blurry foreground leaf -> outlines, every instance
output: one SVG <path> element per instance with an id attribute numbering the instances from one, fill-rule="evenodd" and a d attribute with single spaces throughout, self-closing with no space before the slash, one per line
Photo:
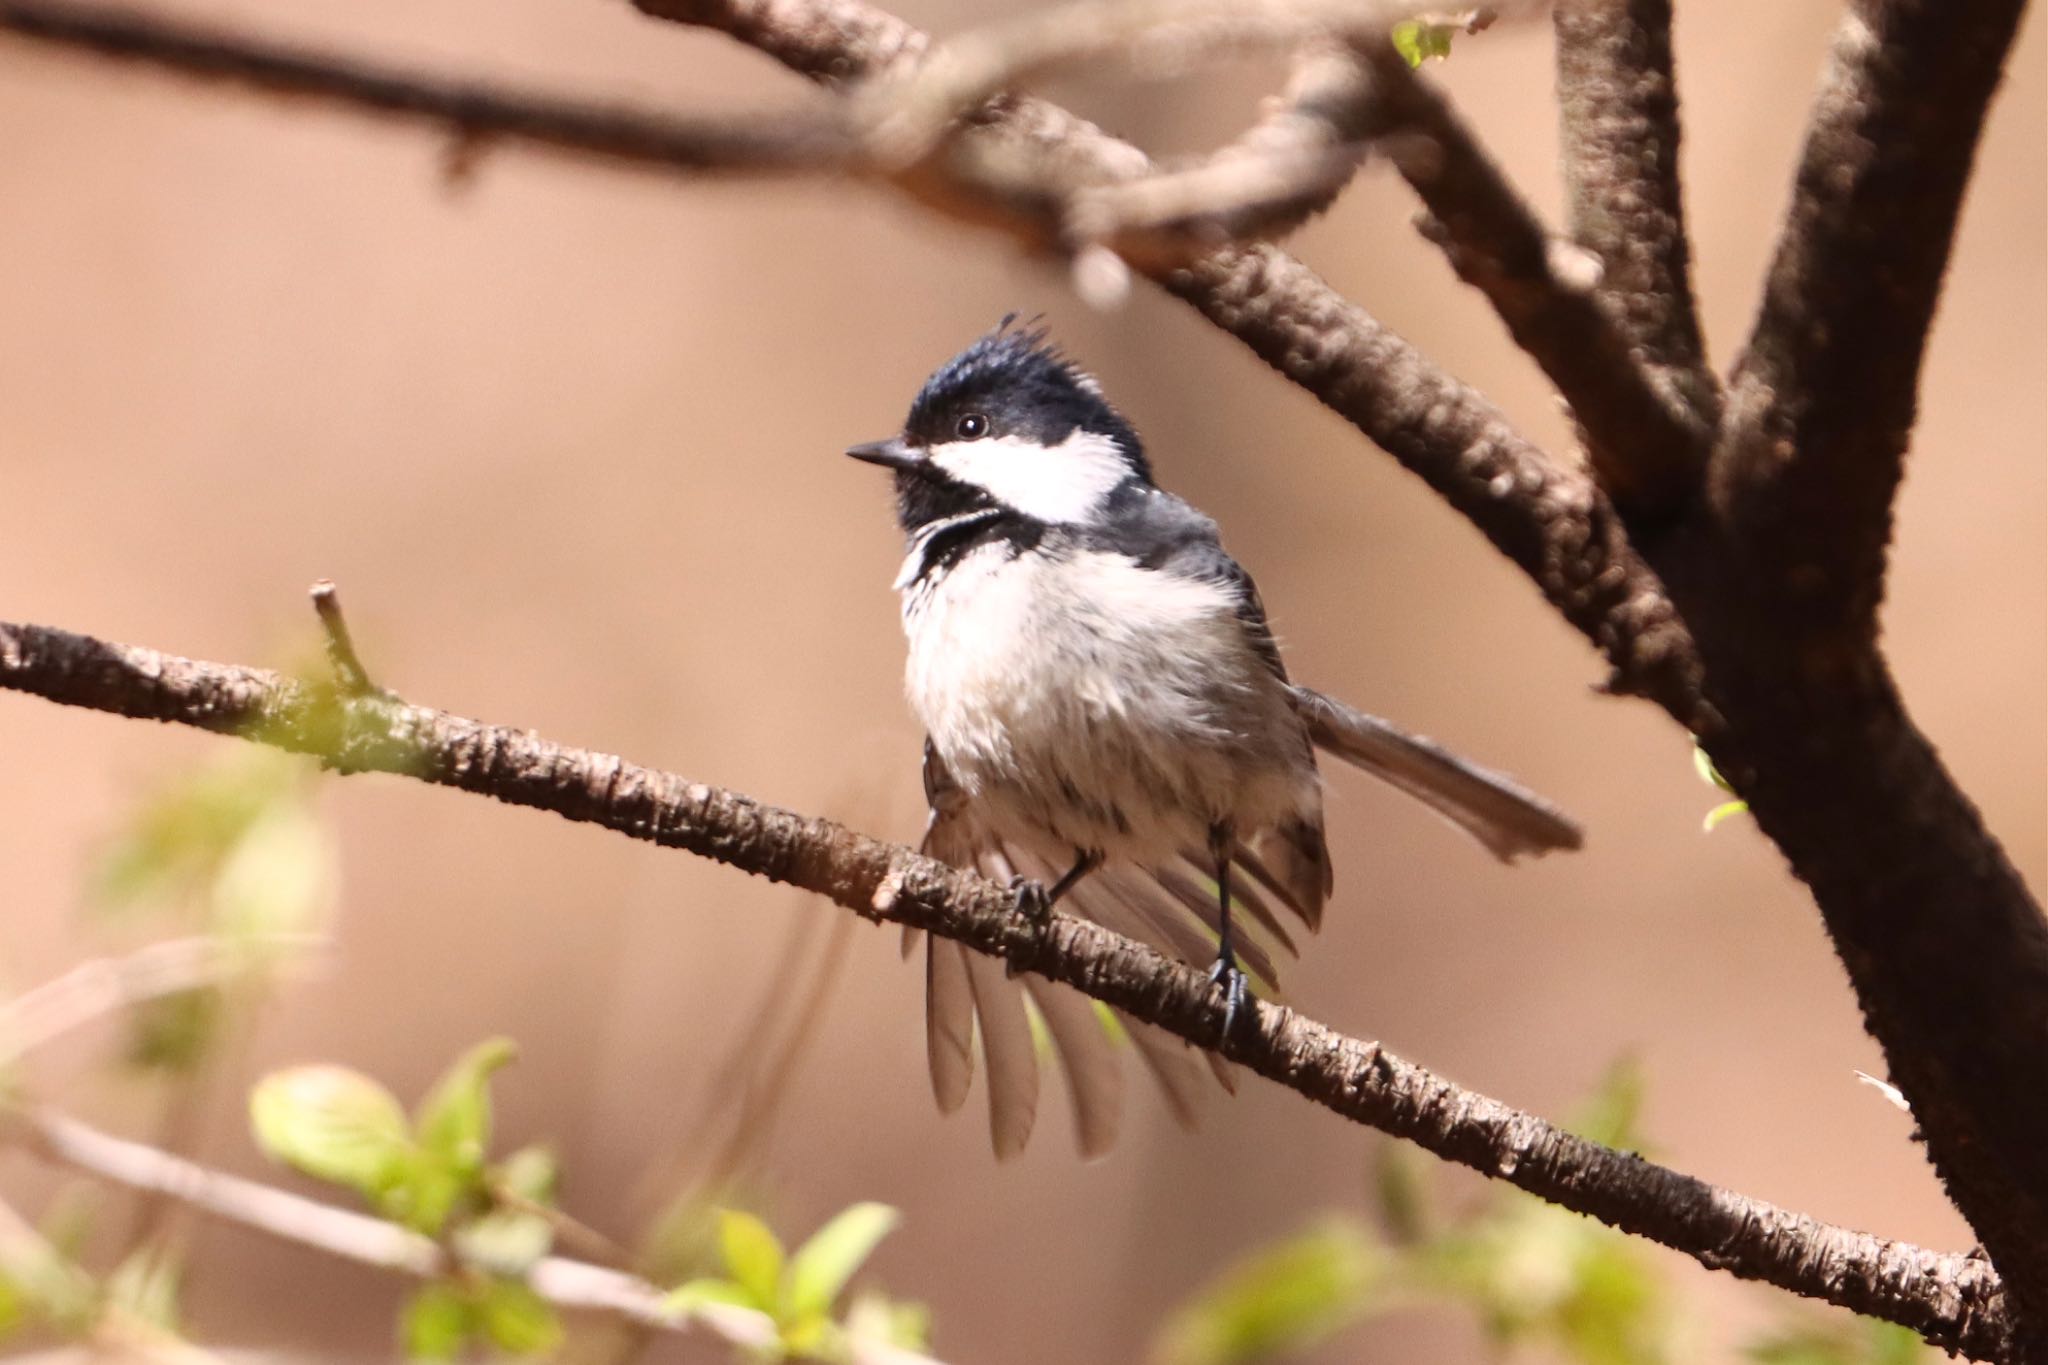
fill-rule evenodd
<path id="1" fill-rule="evenodd" d="M 475 1321 L 474 1310 L 466 1297 L 451 1284 L 431 1283 L 416 1291 L 403 1311 L 400 1326 L 401 1343 L 407 1358 L 418 1361 L 448 1361 L 459 1355 L 471 1335 Z"/>
<path id="2" fill-rule="evenodd" d="M 296 785 L 246 828 L 223 858 L 212 883 L 209 922 L 215 931 L 247 942 L 318 931 L 329 917 L 338 880 L 338 856 L 326 825 L 315 817 Z"/>
<path id="3" fill-rule="evenodd" d="M 805 1359 L 840 1361 L 850 1357 L 850 1341 L 855 1339 L 851 1312 L 846 1326 L 835 1321 L 830 1311 L 848 1282 L 900 1220 L 897 1210 L 874 1202 L 854 1205 L 827 1222 L 796 1252 L 786 1258 L 780 1241 L 761 1219 L 744 1211 L 722 1208 L 718 1213 L 718 1241 L 726 1276 L 694 1278 L 671 1292 L 663 1304 L 672 1313 L 685 1314 L 715 1305 L 739 1306 L 770 1316 L 778 1334 L 773 1352 Z M 863 1340 L 891 1340 L 924 1333 L 927 1323 L 921 1307 L 889 1305 L 886 1300 L 863 1300 Z"/>
<path id="4" fill-rule="evenodd" d="M 275 1072 L 262 1079 L 251 1093 L 250 1111 L 255 1137 L 265 1153 L 314 1177 L 350 1187 L 376 1200 L 400 1173 L 413 1147 L 403 1110 L 390 1092 L 374 1080 L 348 1068 L 332 1065 L 308 1065 Z"/>
<path id="5" fill-rule="evenodd" d="M 1909 1365 L 1932 1358 L 1932 1349 L 1909 1328 L 1864 1317 L 1833 1315 L 1786 1327 L 1745 1349 L 1744 1356 L 1763 1365 Z"/>
<path id="6" fill-rule="evenodd" d="M 755 1306 L 771 1314 L 776 1310 L 784 1261 L 782 1245 L 763 1221 L 752 1214 L 737 1210 L 721 1210 L 719 1216 L 719 1243 L 725 1267 L 732 1280 L 750 1295 Z"/>
<path id="7" fill-rule="evenodd" d="M 419 1104 L 415 1125 L 419 1144 L 465 1173 L 481 1169 L 491 1138 L 490 1076 L 516 1057 L 516 1047 L 506 1038 L 491 1038 L 471 1048 L 448 1069 Z"/>
<path id="8" fill-rule="evenodd" d="M 663 1301 L 664 1310 L 683 1316 L 706 1305 L 721 1305 L 743 1307 L 760 1311 L 752 1293 L 732 1280 L 710 1277 L 704 1277 L 686 1282 L 668 1293 Z"/>
<path id="9" fill-rule="evenodd" d="M 26 1307 L 23 1294 L 5 1270 L 0 1270 L 0 1341 L 2 1341 L 21 1325 L 26 1313 Z"/>
<path id="10" fill-rule="evenodd" d="M 558 1315 L 552 1305 L 523 1283 L 510 1280 L 493 1280 L 485 1285 L 478 1298 L 477 1314 L 483 1336 L 500 1351 L 519 1356 L 551 1353 L 561 1345 L 564 1334 Z"/>
<path id="11" fill-rule="evenodd" d="M 554 1230 L 548 1219 L 538 1214 L 498 1209 L 465 1222 L 454 1232 L 454 1244 L 462 1262 L 495 1274 L 513 1277 L 522 1275 L 553 1248 Z"/>
<path id="12" fill-rule="evenodd" d="M 1258 1251 L 1241 1260 L 1171 1315 L 1155 1340 L 1152 1357 L 1163 1365 L 1244 1365 L 1310 1349 L 1372 1308 L 1385 1256 L 1362 1227 L 1334 1219 L 1289 1240 Z"/>
<path id="13" fill-rule="evenodd" d="M 539 1204 L 552 1204 L 559 1173 L 559 1162 L 554 1152 L 548 1146 L 535 1144 L 519 1149 L 507 1157 L 494 1168 L 492 1176 L 494 1185 L 520 1198 Z"/>
<path id="14" fill-rule="evenodd" d="M 855 1297 L 846 1314 L 845 1329 L 846 1335 L 856 1341 L 876 1342 L 907 1351 L 924 1352 L 929 1349 L 931 1317 L 929 1308 L 925 1304 L 895 1301 L 875 1291 L 865 1291 Z"/>
<path id="15" fill-rule="evenodd" d="M 791 1257 L 782 1298 L 785 1315 L 794 1318 L 827 1313 L 852 1277 L 869 1258 L 880 1241 L 899 1225 L 901 1218 L 897 1210 L 881 1203 L 865 1202 L 851 1206 L 826 1223 Z"/>

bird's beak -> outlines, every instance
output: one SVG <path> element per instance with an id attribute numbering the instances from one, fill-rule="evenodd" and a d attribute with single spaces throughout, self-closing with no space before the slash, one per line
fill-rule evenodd
<path id="1" fill-rule="evenodd" d="M 914 448 L 897 437 L 850 447 L 845 453 L 852 458 L 869 463 L 899 470 L 916 470 L 925 464 L 927 458 L 923 451 Z"/>

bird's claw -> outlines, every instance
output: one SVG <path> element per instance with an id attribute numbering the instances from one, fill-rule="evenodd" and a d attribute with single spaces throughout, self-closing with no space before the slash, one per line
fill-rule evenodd
<path id="1" fill-rule="evenodd" d="M 1052 902 L 1046 886 L 1041 881 L 1020 875 L 1010 877 L 1008 885 L 1014 897 L 1014 907 L 1017 912 L 1041 927 L 1049 923 L 1052 912 Z"/>
<path id="2" fill-rule="evenodd" d="M 1226 953 L 1217 958 L 1208 975 L 1209 985 L 1222 989 L 1224 1005 L 1222 1036 L 1226 1040 L 1233 1035 L 1239 1017 L 1247 1015 L 1251 997 L 1247 977 L 1237 964 L 1234 954 Z"/>
<path id="3" fill-rule="evenodd" d="M 1008 885 L 1014 897 L 1014 909 L 1032 925 L 1034 932 L 1033 949 L 1043 943 L 1052 921 L 1052 899 L 1045 885 L 1041 881 L 1020 875 L 1010 877 Z M 1021 969 L 1013 953 L 1006 961 L 1006 974 L 1014 977 Z"/>

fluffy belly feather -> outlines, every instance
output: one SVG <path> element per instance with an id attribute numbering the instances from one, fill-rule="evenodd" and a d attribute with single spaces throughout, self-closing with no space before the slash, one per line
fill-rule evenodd
<path id="1" fill-rule="evenodd" d="M 1315 802 L 1306 741 L 1280 682 L 1247 642 L 1229 594 L 1217 585 L 1153 573 L 1122 557 L 1096 555 L 1066 560 L 988 545 L 965 557 L 936 584 L 915 584 L 905 595 L 908 695 L 950 772 L 998 831 L 1059 859 L 1081 847 L 1147 862 L 1203 845 L 1210 825 L 1226 819 L 1247 835 Z"/>

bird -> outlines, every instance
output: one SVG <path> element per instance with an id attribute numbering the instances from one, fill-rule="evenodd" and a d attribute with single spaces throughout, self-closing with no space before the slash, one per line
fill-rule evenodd
<path id="1" fill-rule="evenodd" d="M 1021 910 L 1042 920 L 1057 905 L 1209 970 L 1224 1007 L 1224 1036 L 1245 1016 L 1252 978 L 1272 990 L 1275 949 L 1293 951 L 1289 920 L 1315 931 L 1333 889 L 1317 750 L 1386 780 L 1506 859 L 1581 846 L 1581 829 L 1549 802 L 1425 739 L 1290 680 L 1252 576 L 1224 550 L 1216 521 L 1156 484 L 1145 445 L 1096 380 L 1054 343 L 1045 327 L 1009 316 L 935 371 L 920 388 L 898 435 L 847 449 L 847 456 L 891 471 L 905 554 L 895 581 L 907 647 L 905 692 L 925 731 L 922 774 L 929 809 L 921 852 L 1012 885 Z M 1033 1008 L 1065 1070 L 1080 1154 L 1099 1157 L 1114 1143 L 1121 1118 L 1120 1030 L 1154 1075 L 1175 1118 L 1192 1128 L 1215 1081 L 1234 1090 L 1231 1065 L 1154 1026 L 1118 1014 L 1113 1025 L 1080 993 L 935 937 L 926 944 L 926 1060 L 940 1109 L 959 1109 L 971 1088 L 977 1039 L 987 1074 L 992 1142 L 998 1159 L 1022 1152 L 1034 1124 L 1040 1074 Z"/>

